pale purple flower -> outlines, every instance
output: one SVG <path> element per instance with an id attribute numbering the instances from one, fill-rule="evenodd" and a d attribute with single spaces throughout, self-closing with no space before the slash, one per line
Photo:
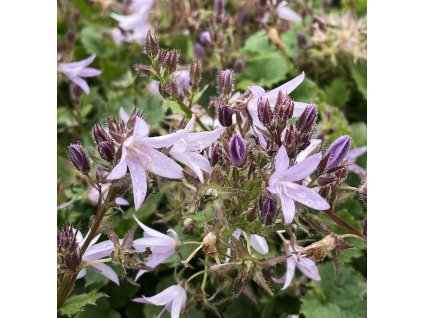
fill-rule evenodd
<path id="1" fill-rule="evenodd" d="M 367 152 L 367 148 L 368 147 L 364 146 L 362 147 L 356 148 L 350 151 L 349 152 L 347 156 L 348 164 L 348 170 L 349 170 L 361 176 L 361 175 L 365 175 L 366 173 L 365 169 L 364 169 L 355 163 L 355 160 L 362 155 Z"/>
<path id="2" fill-rule="evenodd" d="M 300 152 L 297 156 L 296 161 L 296 163 L 303 161 L 303 160 L 311 155 L 316 154 L 319 149 L 320 143 L 321 145 L 322 140 L 318 139 L 311 139 L 310 141 L 310 145 L 305 149 Z"/>
<path id="3" fill-rule="evenodd" d="M 85 263 L 94 261 L 110 256 L 114 248 L 113 242 L 109 240 L 105 241 L 95 244 L 99 239 L 101 234 L 99 234 L 93 238 L 85 252 L 82 257 L 82 263 Z M 112 268 L 107 265 L 103 263 L 96 263 L 88 266 L 96 270 L 101 274 L 118 285 L 119 285 L 119 281 L 118 276 Z M 80 232 L 78 231 L 76 236 L 76 240 L 79 246 L 82 247 L 85 241 L 86 237 L 84 238 Z M 77 279 L 84 277 L 86 274 L 86 268 L 83 268 L 78 274 Z"/>
<path id="4" fill-rule="evenodd" d="M 204 43 L 211 43 L 211 37 L 210 32 L 206 31 L 204 32 L 202 32 L 200 36 L 200 40 Z"/>
<path id="5" fill-rule="evenodd" d="M 70 80 L 76 85 L 82 89 L 87 95 L 91 92 L 87 83 L 83 78 L 90 77 L 94 77 L 100 75 L 101 71 L 97 69 L 86 67 L 89 65 L 95 60 L 96 56 L 95 53 L 88 58 L 78 62 L 66 63 L 60 63 L 58 67 L 59 72 L 60 72 Z"/>
<path id="6" fill-rule="evenodd" d="M 121 158 L 119 162 L 113 169 L 107 177 L 108 180 L 112 180 L 119 179 L 125 175 L 128 167 L 131 175 L 134 197 L 135 209 L 138 210 L 143 202 L 147 192 L 147 181 L 146 170 L 160 176 L 171 179 L 179 179 L 183 178 L 182 168 L 168 157 L 156 149 L 170 146 L 177 142 L 181 137 L 191 130 L 195 122 L 195 117 L 194 115 L 185 128 L 168 135 L 156 137 L 148 137 L 149 133 L 149 128 L 145 121 L 141 118 L 137 116 L 133 134 L 123 143 Z"/>
<path id="7" fill-rule="evenodd" d="M 140 252 L 144 252 L 148 246 L 151 250 L 152 254 L 147 258 L 146 265 L 152 268 L 154 268 L 165 261 L 170 257 L 175 254 L 179 239 L 177 234 L 174 230 L 170 229 L 166 232 L 171 235 L 164 234 L 148 227 L 138 220 L 134 215 L 135 220 L 144 231 L 143 238 L 140 238 L 133 241 L 133 246 L 136 250 Z M 147 271 L 144 270 L 140 270 L 137 275 L 135 279 L 136 280 L 143 274 Z"/>
<path id="8" fill-rule="evenodd" d="M 262 87 L 258 86 L 251 86 L 248 88 L 252 95 L 248 102 L 247 107 L 248 111 L 252 118 L 254 126 L 262 130 L 266 130 L 266 129 L 259 119 L 258 114 L 258 103 L 260 98 L 264 100 L 268 99 L 273 112 L 274 109 L 279 91 L 280 91 L 284 94 L 290 94 L 297 87 L 302 83 L 305 77 L 304 73 L 303 71 L 300 75 L 286 83 L 266 93 Z M 309 104 L 300 102 L 294 102 L 294 108 L 293 117 L 298 117 L 302 114 L 305 109 Z M 263 135 L 257 130 L 259 138 L 263 139 Z"/>
<path id="9" fill-rule="evenodd" d="M 316 192 L 314 190 L 302 185 L 296 183 L 308 177 L 317 167 L 322 157 L 321 153 L 316 154 L 308 157 L 291 167 L 289 167 L 289 159 L 285 147 L 281 146 L 275 158 L 275 172 L 270 176 L 268 191 L 277 195 L 281 199 L 282 211 L 284 215 L 285 224 L 291 224 L 295 215 L 295 206 L 294 201 L 297 201 L 306 206 L 319 210 L 326 210 L 330 208 L 329 204 Z"/>
<path id="10" fill-rule="evenodd" d="M 93 187 L 92 187 L 88 190 L 87 197 L 91 204 L 96 205 L 98 204 L 99 195 L 99 191 Z M 109 190 L 111 183 L 105 183 L 107 184 L 102 184 L 102 188 L 101 188 L 103 195 L 103 203 L 105 202 L 107 194 Z M 119 206 L 128 206 L 129 202 L 125 199 L 121 197 L 117 197 L 119 198 L 116 198 L 115 203 Z"/>
<path id="11" fill-rule="evenodd" d="M 177 160 L 188 166 L 197 176 L 202 184 L 204 181 L 202 170 L 210 173 L 212 172 L 212 168 L 207 158 L 200 154 L 200 153 L 216 141 L 221 135 L 225 131 L 225 127 L 220 127 L 212 131 L 192 133 L 188 133 L 180 138 L 171 149 L 169 153 Z"/>
<path id="12" fill-rule="evenodd" d="M 264 237 L 255 234 L 251 234 L 250 237 L 250 241 L 251 247 L 259 253 L 263 255 L 265 255 L 269 252 L 269 248 L 267 243 Z M 239 239 L 241 235 L 242 234 L 245 239 L 246 240 L 247 240 L 247 236 L 246 232 L 241 230 L 242 229 L 237 228 L 232 235 L 234 238 Z M 227 262 L 229 261 L 229 257 L 231 254 L 231 250 L 232 249 L 228 248 L 226 254 L 227 256 L 225 261 Z"/>
<path id="13" fill-rule="evenodd" d="M 143 296 L 142 297 L 133 299 L 132 301 L 147 304 L 152 304 L 158 306 L 165 306 L 166 311 L 170 312 L 172 318 L 179 318 L 180 314 L 184 307 L 186 302 L 187 297 L 185 289 L 179 285 L 172 285 L 156 295 L 151 297 L 147 297 Z"/>
<path id="14" fill-rule="evenodd" d="M 295 22 L 301 22 L 301 16 L 297 14 L 297 13 L 287 6 L 287 1 L 281 1 L 281 3 L 277 6 L 276 10 L 279 17 L 280 18 L 288 21 Z"/>
<path id="15" fill-rule="evenodd" d="M 204 60 L 205 56 L 205 51 L 201 44 L 197 42 L 196 42 L 194 46 L 194 52 L 196 57 L 200 60 Z"/>
<path id="16" fill-rule="evenodd" d="M 185 91 L 189 89 L 190 79 L 190 74 L 189 70 L 176 70 L 172 75 L 172 76 L 176 83 L 178 94 L 178 95 L 183 96 Z M 152 80 L 148 86 L 147 88 L 150 93 L 154 95 L 156 95 L 160 94 L 159 91 L 159 81 L 153 80 Z"/>
<path id="17" fill-rule="evenodd" d="M 293 278 L 295 273 L 295 269 L 297 268 L 306 276 L 311 279 L 319 281 L 321 278 L 319 274 L 318 268 L 316 264 L 310 259 L 300 254 L 301 253 L 295 254 L 290 244 L 287 244 L 286 255 L 289 256 L 286 262 L 287 266 L 287 270 L 285 275 L 279 278 L 271 278 L 276 283 L 284 283 L 282 289 L 286 289 L 290 284 Z M 299 253 L 301 250 L 301 247 L 295 247 Z"/>

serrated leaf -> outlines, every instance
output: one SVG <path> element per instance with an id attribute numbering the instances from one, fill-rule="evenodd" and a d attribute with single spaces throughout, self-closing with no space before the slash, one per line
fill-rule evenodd
<path id="1" fill-rule="evenodd" d="M 171 109 L 171 111 L 175 114 L 180 114 L 185 115 L 185 114 L 177 102 L 171 100 L 165 99 L 164 98 L 162 105 L 162 106 L 165 112 L 167 109 Z"/>
<path id="2" fill-rule="evenodd" d="M 255 56 L 246 62 L 245 76 L 250 79 L 256 83 L 263 83 L 263 87 L 264 86 L 269 88 L 285 79 L 289 69 L 287 64 L 285 60 L 280 52 L 272 52 L 270 53 L 262 54 Z"/>
<path id="3" fill-rule="evenodd" d="M 60 309 L 60 313 L 64 315 L 70 316 L 79 312 L 83 310 L 85 306 L 90 305 L 94 305 L 99 298 L 104 297 L 108 297 L 106 294 L 98 292 L 94 290 L 93 291 L 83 294 L 72 296 L 68 298 Z"/>
<path id="4" fill-rule="evenodd" d="M 209 85 L 206 85 L 202 90 L 194 95 L 192 103 L 194 104 L 198 102 L 198 101 L 202 96 L 203 94 L 207 89 Z"/>
<path id="5" fill-rule="evenodd" d="M 359 90 L 367 100 L 367 63 L 361 62 L 353 63 L 352 60 L 349 64 L 351 72 L 351 74 L 356 83 Z"/>
<path id="6" fill-rule="evenodd" d="M 326 101 L 328 104 L 341 107 L 345 105 L 345 104 L 349 99 L 350 95 L 350 91 L 347 84 L 346 80 L 342 78 L 335 78 L 329 85 L 326 89 Z"/>
<path id="7" fill-rule="evenodd" d="M 294 58 L 298 53 L 298 43 L 297 38 L 298 34 L 302 28 L 303 28 L 301 24 L 294 24 L 296 25 L 292 25 L 289 31 L 282 34 L 281 38 L 286 52 L 289 57 Z"/>
<path id="8" fill-rule="evenodd" d="M 339 278 L 335 279 L 333 263 L 327 262 L 318 266 L 321 280 L 310 283 L 316 288 L 308 290 L 303 298 L 300 311 L 307 318 L 353 318 L 366 316 L 366 299 L 363 297 L 366 290 L 366 284 L 364 279 L 361 274 L 357 272 L 350 266 L 342 265 Z"/>
<path id="9" fill-rule="evenodd" d="M 263 30 L 262 30 L 258 32 L 249 37 L 245 42 L 244 46 L 241 50 L 241 53 L 247 54 L 248 55 L 261 54 L 274 51 L 276 50 L 276 48 L 270 41 L 265 31 Z"/>
<path id="10" fill-rule="evenodd" d="M 105 45 L 104 40 L 102 34 L 99 30 L 95 30 L 91 28 L 84 28 L 81 33 L 81 41 L 88 53 L 97 55 L 100 57 L 110 57 L 113 53 L 113 49 L 109 46 Z"/>

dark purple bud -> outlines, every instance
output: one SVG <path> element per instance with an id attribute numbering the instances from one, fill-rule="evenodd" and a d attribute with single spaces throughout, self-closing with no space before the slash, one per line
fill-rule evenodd
<path id="1" fill-rule="evenodd" d="M 322 30 L 320 31 L 325 31 L 326 27 L 325 21 L 321 18 L 317 16 L 314 16 L 313 19 L 312 24 L 313 24 L 317 25 L 318 29 Z"/>
<path id="2" fill-rule="evenodd" d="M 101 157 L 102 158 L 107 161 L 112 162 L 114 159 L 115 154 L 115 150 L 113 144 L 109 141 L 103 141 L 98 144 L 98 151 Z"/>
<path id="3" fill-rule="evenodd" d="M 224 127 L 228 127 L 232 126 L 233 122 L 232 118 L 233 112 L 231 108 L 227 105 L 226 104 L 222 104 L 219 106 L 218 117 L 219 121 L 222 126 Z"/>
<path id="4" fill-rule="evenodd" d="M 233 76 L 232 71 L 228 69 L 224 70 L 220 69 L 218 73 L 218 90 L 220 94 L 226 95 L 230 95 L 233 89 Z"/>
<path id="5" fill-rule="evenodd" d="M 299 34 L 298 32 L 297 39 L 297 43 L 299 47 L 304 48 L 307 46 L 307 41 L 305 36 L 304 33 L 300 32 Z"/>
<path id="6" fill-rule="evenodd" d="M 203 47 L 197 42 L 196 44 L 195 42 L 194 48 L 194 52 L 196 56 L 199 60 L 204 60 L 205 56 L 205 51 Z"/>
<path id="7" fill-rule="evenodd" d="M 262 122 L 264 126 L 269 126 L 273 119 L 273 113 L 271 109 L 269 102 L 267 98 L 264 102 L 261 98 L 258 104 L 258 116 L 260 121 Z"/>
<path id="8" fill-rule="evenodd" d="M 148 31 L 146 39 L 145 50 L 146 50 L 146 54 L 150 56 L 150 57 L 154 57 L 158 54 L 159 50 L 159 43 L 155 35 Z"/>
<path id="9" fill-rule="evenodd" d="M 169 52 L 168 57 L 166 61 L 166 66 L 172 74 L 175 70 L 176 72 L 177 65 L 179 58 L 179 52 L 175 50 L 173 50 Z"/>
<path id="10" fill-rule="evenodd" d="M 308 105 L 296 122 L 296 128 L 302 132 L 309 132 L 312 128 L 314 124 L 318 112 L 317 107 L 316 105 Z"/>
<path id="11" fill-rule="evenodd" d="M 68 148 L 68 152 L 70 159 L 77 170 L 84 174 L 86 174 L 90 171 L 91 167 L 90 162 L 84 149 L 82 145 L 78 143 L 73 143 L 75 144 L 71 144 Z"/>
<path id="12" fill-rule="evenodd" d="M 136 64 L 135 63 L 134 68 L 139 74 L 143 76 L 147 76 L 151 75 L 151 71 L 149 66 L 144 65 L 140 64 Z"/>
<path id="13" fill-rule="evenodd" d="M 202 75 L 201 66 L 201 62 L 197 60 L 194 60 L 191 65 L 190 72 L 190 77 L 192 85 L 192 89 L 193 91 L 197 91 L 199 88 L 199 84 L 201 80 Z"/>
<path id="14" fill-rule="evenodd" d="M 241 167 L 246 157 L 247 151 L 247 147 L 243 138 L 236 134 L 231 138 L 229 145 L 229 154 L 232 165 L 237 167 Z"/>
<path id="15" fill-rule="evenodd" d="M 261 219 L 264 224 L 266 225 L 270 225 L 274 223 L 277 217 L 277 203 L 275 199 L 273 197 L 269 196 L 263 202 L 263 198 L 260 198 Z"/>
<path id="16" fill-rule="evenodd" d="M 222 147 L 218 144 L 214 144 L 212 148 L 211 156 L 210 160 L 213 167 L 217 165 L 218 163 L 222 163 L 223 159 L 223 154 Z"/>
<path id="17" fill-rule="evenodd" d="M 243 72 L 245 65 L 244 60 L 242 59 L 237 59 L 234 64 L 234 67 L 233 68 L 235 73 L 239 73 L 238 74 Z"/>
<path id="18" fill-rule="evenodd" d="M 346 157 L 350 148 L 351 144 L 351 138 L 346 135 L 340 137 L 336 139 L 326 151 L 324 156 L 318 166 L 319 171 L 327 171 L 339 165 Z"/>
<path id="19" fill-rule="evenodd" d="M 100 124 L 95 124 L 93 128 L 93 136 L 97 144 L 104 141 L 108 141 L 110 140 L 109 137 L 106 132 Z"/>
<path id="20" fill-rule="evenodd" d="M 217 14 L 221 14 L 223 11 L 223 9 L 224 5 L 223 0 L 215 0 L 214 3 L 214 9 Z"/>
<path id="21" fill-rule="evenodd" d="M 78 23 L 78 22 L 80 18 L 80 12 L 79 10 L 75 10 L 73 14 L 73 18 L 72 16 L 73 21 L 75 24 Z"/>

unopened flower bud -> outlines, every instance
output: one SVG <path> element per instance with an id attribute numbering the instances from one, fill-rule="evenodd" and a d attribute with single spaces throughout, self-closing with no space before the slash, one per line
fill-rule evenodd
<path id="1" fill-rule="evenodd" d="M 192 84 L 192 89 L 193 91 L 197 91 L 199 87 L 199 82 L 200 84 L 202 74 L 201 67 L 201 62 L 198 60 L 194 60 L 191 65 L 190 72 L 190 77 Z"/>
<path id="2" fill-rule="evenodd" d="M 179 58 L 179 52 L 175 50 L 171 50 L 169 54 L 165 65 L 169 70 L 172 74 L 175 70 L 176 72 L 177 65 Z"/>
<path id="3" fill-rule="evenodd" d="M 307 46 L 307 41 L 305 36 L 304 33 L 300 32 L 299 34 L 298 32 L 297 39 L 297 43 L 299 47 L 304 48 Z"/>
<path id="4" fill-rule="evenodd" d="M 219 70 L 218 75 L 218 90 L 220 94 L 226 95 L 230 95 L 233 89 L 233 84 L 234 86 L 233 79 L 233 75 L 231 70 L 227 69 L 225 70 Z"/>
<path id="5" fill-rule="evenodd" d="M 233 123 L 232 117 L 233 113 L 232 109 L 227 105 L 225 104 L 221 104 L 219 107 L 218 115 L 218 119 L 220 123 L 223 127 L 230 127 Z"/>
<path id="6" fill-rule="evenodd" d="M 273 119 L 273 113 L 271 109 L 269 101 L 267 99 L 264 101 L 261 99 L 258 104 L 258 115 L 259 119 L 263 124 L 265 126 L 269 126 Z"/>
<path id="7" fill-rule="evenodd" d="M 223 159 L 223 153 L 222 148 L 220 144 L 214 144 L 212 148 L 210 162 L 213 167 L 217 165 L 218 163 L 222 163 Z"/>
<path id="8" fill-rule="evenodd" d="M 86 153 L 82 145 L 78 143 L 73 143 L 75 144 L 71 144 L 68 148 L 68 152 L 70 159 L 77 170 L 84 174 L 86 174 L 90 171 L 91 167 L 90 162 Z"/>
<path id="9" fill-rule="evenodd" d="M 204 43 L 210 43 L 212 42 L 210 32 L 206 31 L 204 32 L 202 32 L 200 36 L 200 40 Z"/>
<path id="10" fill-rule="evenodd" d="M 244 60 L 242 59 L 237 59 L 234 64 L 233 68 L 234 72 L 239 74 L 243 72 L 245 65 Z"/>
<path id="11" fill-rule="evenodd" d="M 196 44 L 195 42 L 194 48 L 194 52 L 196 57 L 200 60 L 204 60 L 205 56 L 205 51 L 203 47 L 197 42 Z"/>
<path id="12" fill-rule="evenodd" d="M 107 161 L 112 162 L 114 159 L 115 154 L 115 150 L 113 144 L 109 141 L 103 141 L 98 144 L 98 151 L 101 157 L 102 158 Z"/>
<path id="13" fill-rule="evenodd" d="M 134 68 L 136 72 L 143 76 L 147 76 L 151 75 L 151 71 L 149 66 L 144 65 L 140 64 L 135 64 Z"/>
<path id="14" fill-rule="evenodd" d="M 274 223 L 277 217 L 277 203 L 275 199 L 271 196 L 268 196 L 263 202 L 263 197 L 260 197 L 260 216 L 262 221 L 266 226 Z"/>
<path id="15" fill-rule="evenodd" d="M 156 36 L 149 31 L 148 31 L 146 39 L 146 43 L 145 47 L 147 55 L 151 56 L 149 57 L 154 57 L 158 54 L 159 48 L 159 44 L 157 39 Z"/>
<path id="16" fill-rule="evenodd" d="M 324 155 L 319 164 L 318 169 L 320 171 L 327 171 L 339 165 L 346 157 L 350 148 L 351 142 L 351 138 L 345 135 L 340 137 L 336 139 L 326 151 L 325 155 Z"/>
<path id="17" fill-rule="evenodd" d="M 246 157 L 247 151 L 247 147 L 243 138 L 236 134 L 231 138 L 229 146 L 229 151 L 230 159 L 233 165 L 237 167 L 241 167 Z"/>
<path id="18" fill-rule="evenodd" d="M 313 19 L 312 24 L 316 25 L 321 31 L 325 31 L 326 29 L 326 25 L 325 21 L 321 18 L 317 16 L 314 16 Z"/>
<path id="19" fill-rule="evenodd" d="M 217 14 L 221 14 L 223 11 L 224 3 L 223 5 L 223 0 L 215 0 L 214 3 L 214 10 Z"/>
<path id="20" fill-rule="evenodd" d="M 100 124 L 95 124 L 93 128 L 93 136 L 97 144 L 104 141 L 109 141 L 109 137 L 106 132 Z"/>
<path id="21" fill-rule="evenodd" d="M 309 132 L 312 128 L 318 113 L 317 106 L 315 105 L 308 105 L 298 119 L 296 123 L 296 127 L 302 132 Z"/>

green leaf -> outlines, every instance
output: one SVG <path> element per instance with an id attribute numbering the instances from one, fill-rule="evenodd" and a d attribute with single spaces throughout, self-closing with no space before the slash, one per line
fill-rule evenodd
<path id="1" fill-rule="evenodd" d="M 287 54 L 290 58 L 294 58 L 298 53 L 298 43 L 297 38 L 298 34 L 302 28 L 303 28 L 301 24 L 296 24 L 291 27 L 289 31 L 282 34 L 281 38 Z"/>
<path id="2" fill-rule="evenodd" d="M 94 290 L 90 292 L 85 294 L 76 295 L 69 298 L 68 298 L 60 309 L 60 313 L 64 315 L 68 315 L 69 316 L 77 313 L 83 310 L 83 308 L 87 305 L 95 305 L 96 302 L 99 298 L 104 297 L 108 297 L 106 294 L 98 292 Z"/>
<path id="3" fill-rule="evenodd" d="M 349 64 L 351 72 L 351 74 L 356 83 L 359 90 L 367 100 L 367 63 L 363 62 L 361 62 L 353 63 L 352 60 Z"/>
<path id="4" fill-rule="evenodd" d="M 193 104 L 197 103 L 200 98 L 201 98 L 203 94 L 207 89 L 209 85 L 206 85 L 202 90 L 194 95 L 192 103 Z"/>
<path id="5" fill-rule="evenodd" d="M 250 79 L 256 83 L 260 83 L 262 82 L 264 86 L 269 88 L 275 84 L 285 79 L 289 69 L 287 64 L 281 53 L 277 52 L 273 52 L 271 53 L 261 54 L 252 58 L 246 62 L 245 76 Z"/>
<path id="6" fill-rule="evenodd" d="M 113 54 L 113 50 L 111 46 L 104 45 L 105 40 L 102 36 L 101 31 L 90 28 L 84 28 L 81 33 L 81 41 L 83 45 L 89 54 L 95 54 L 101 57 L 105 58 L 109 57 Z"/>
<path id="7" fill-rule="evenodd" d="M 139 110 L 143 112 L 145 115 L 146 120 L 147 120 L 150 125 L 157 125 L 163 120 L 165 112 L 165 108 L 161 107 L 160 105 L 162 98 L 158 96 L 149 96 L 141 102 L 139 106 Z"/>
<path id="8" fill-rule="evenodd" d="M 90 318 L 94 317 L 111 318 L 121 318 L 121 315 L 116 311 L 110 308 L 110 304 L 108 300 L 106 298 L 102 298 L 98 301 L 96 306 L 90 305 L 89 304 L 83 312 L 79 312 L 75 317 L 76 318 Z"/>
<path id="9" fill-rule="evenodd" d="M 342 265 L 339 279 L 335 279 L 333 263 L 327 262 L 318 266 L 321 277 L 321 280 L 311 282 L 315 289 L 310 289 L 303 298 L 300 311 L 307 318 L 347 318 L 366 317 L 366 299 L 363 297 L 366 291 L 366 284 L 364 279 L 361 274 L 357 272 L 350 266 Z"/>
<path id="10" fill-rule="evenodd" d="M 185 115 L 185 112 L 183 111 L 178 103 L 174 101 L 166 99 L 164 99 L 162 105 L 162 106 L 165 111 L 170 108 L 172 112 L 176 114 L 180 114 Z"/>
<path id="11" fill-rule="evenodd" d="M 341 107 L 344 106 L 349 99 L 350 95 L 350 91 L 348 87 L 347 82 L 342 78 L 335 78 L 326 89 L 326 101 L 328 104 Z"/>
<path id="12" fill-rule="evenodd" d="M 354 146 L 357 147 L 363 146 L 367 145 L 367 125 L 364 123 L 355 123 L 350 126 L 350 135 L 352 139 Z"/>
<path id="13" fill-rule="evenodd" d="M 244 46 L 241 50 L 241 53 L 249 55 L 260 54 L 258 55 L 269 52 L 276 51 L 276 47 L 271 43 L 265 31 L 263 30 L 262 30 L 258 32 L 249 37 L 245 42 Z"/>

